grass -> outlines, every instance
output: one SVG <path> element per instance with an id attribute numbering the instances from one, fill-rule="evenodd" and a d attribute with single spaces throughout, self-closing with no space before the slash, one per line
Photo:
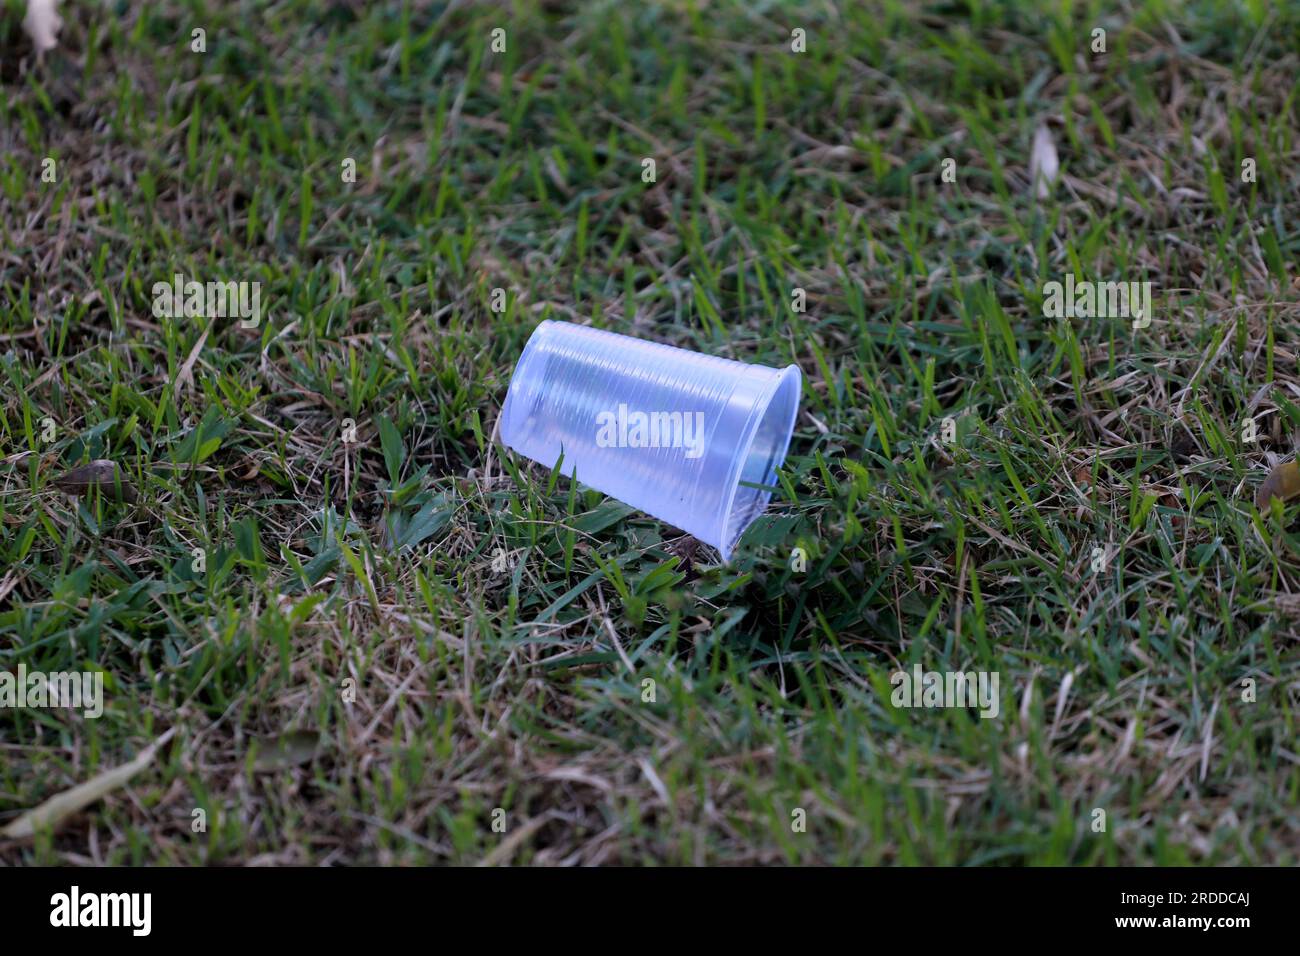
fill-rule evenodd
<path id="1" fill-rule="evenodd" d="M 97 721 L 60 709 L 0 709 L 0 824 L 176 732 L 133 781 L 32 840 L 0 840 L 3 863 L 365 863 L 1293 864 L 1299 862 L 1300 541 L 1295 504 L 1257 510 L 1253 491 L 1300 431 L 1299 16 L 1285 4 L 1014 2 L 787 4 L 126 3 L 70 5 L 59 47 L 37 64 L 21 28 L 22 2 L 2 0 L 0 26 L 0 670 L 102 670 L 107 710 Z M 728 566 L 677 531 L 505 451 L 493 439 L 514 360 L 541 318 L 576 321 L 740 360 L 801 367 L 805 391 L 780 491 Z M 1065 277 L 1153 282 L 1155 321 L 1043 318 L 1043 284 Z M 892 707 L 890 674 L 914 667 L 998 673 L 1001 713 Z M 264 321 L 154 316 L 151 288 L 173 276 L 261 282 Z M 63 494 L 57 476 L 94 458 L 115 460 L 140 500 Z M 1062 157 L 1059 181 L 1042 202 L 1029 189 L 1029 141 L 1046 122 Z M 1107 53 L 1090 51 L 1094 26 L 1107 29 Z M 807 53 L 791 52 L 793 28 L 807 30 Z"/>

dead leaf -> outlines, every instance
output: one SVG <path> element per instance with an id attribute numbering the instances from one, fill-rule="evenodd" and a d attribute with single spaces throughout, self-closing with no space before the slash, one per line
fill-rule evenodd
<path id="1" fill-rule="evenodd" d="M 1045 199 L 1050 196 L 1059 171 L 1059 160 L 1052 136 L 1046 125 L 1040 125 L 1036 131 L 1032 143 L 1029 170 L 1031 186 L 1038 199 Z"/>
<path id="2" fill-rule="evenodd" d="M 116 500 L 134 503 L 138 500 L 138 496 L 120 468 L 112 460 L 100 459 L 72 469 L 51 481 L 54 486 L 69 495 L 84 496 L 98 489 L 106 496 L 110 496 Z"/>
<path id="3" fill-rule="evenodd" d="M 1198 453 L 1199 449 L 1195 440 L 1189 432 L 1180 428 L 1173 433 L 1169 446 L 1170 452 L 1176 464 L 1186 464 L 1194 454 Z"/>
<path id="4" fill-rule="evenodd" d="M 158 750 L 173 736 L 176 728 L 171 728 L 130 762 L 101 773 L 81 784 L 50 798 L 17 818 L 0 831 L 0 835 L 15 839 L 25 839 L 47 830 L 51 830 L 73 814 L 121 787 L 152 762 Z"/>
<path id="5" fill-rule="evenodd" d="M 1262 511 L 1268 509 L 1271 498 L 1277 498 L 1286 503 L 1300 495 L 1300 465 L 1295 460 L 1276 465 L 1257 489 L 1255 500 L 1256 506 Z"/>
<path id="6" fill-rule="evenodd" d="M 57 13 L 58 0 L 28 0 L 27 10 L 23 23 L 24 30 L 28 33 L 38 54 L 43 54 L 57 46 L 57 36 L 63 22 Z"/>
<path id="7" fill-rule="evenodd" d="M 320 735 L 316 731 L 292 731 L 277 737 L 258 741 L 257 753 L 254 759 L 253 768 L 254 772 L 270 772 L 304 764 L 310 762 L 317 753 L 320 743 Z"/>
<path id="8" fill-rule="evenodd" d="M 558 811 L 551 810 L 529 820 L 517 827 L 489 853 L 480 860 L 476 865 L 480 867 L 490 867 L 508 863 L 518 848 L 522 845 L 539 829 L 550 820 L 558 815 Z"/>
<path id="9" fill-rule="evenodd" d="M 687 534 L 681 539 L 666 547 L 666 552 L 679 558 L 679 566 L 686 574 L 686 581 L 692 581 L 699 575 L 695 569 L 695 561 L 697 552 L 701 544 L 699 540 Z"/>
<path id="10" fill-rule="evenodd" d="M 179 403 L 181 389 L 185 387 L 193 388 L 193 367 L 214 324 L 210 322 L 193 347 L 178 373 L 173 384 L 173 395 L 174 403 Z"/>

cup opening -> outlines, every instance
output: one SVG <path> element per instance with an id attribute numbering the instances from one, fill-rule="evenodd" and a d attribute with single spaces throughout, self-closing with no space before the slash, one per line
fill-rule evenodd
<path id="1" fill-rule="evenodd" d="M 791 437 L 800 395 L 801 374 L 797 366 L 792 365 L 783 370 L 747 441 L 742 443 L 734 480 L 723 523 L 720 548 L 723 560 L 728 561 L 739 539 L 750 524 L 764 511 L 771 497 L 777 469 L 784 460 Z"/>

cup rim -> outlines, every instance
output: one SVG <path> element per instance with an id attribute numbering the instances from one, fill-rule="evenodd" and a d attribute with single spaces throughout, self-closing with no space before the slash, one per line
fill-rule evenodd
<path id="1" fill-rule="evenodd" d="M 755 403 L 728 474 L 727 484 L 728 490 L 720 517 L 719 550 L 724 562 L 729 561 L 740 538 L 750 525 L 763 513 L 771 499 L 772 491 L 759 491 L 760 505 L 744 526 L 732 532 L 733 514 L 743 466 L 757 438 L 761 424 L 765 420 L 772 405 L 782 391 L 793 388 L 789 413 L 776 446 L 778 450 L 774 458 L 777 468 L 784 462 L 793 434 L 794 424 L 798 413 L 802 374 L 798 365 L 792 364 L 780 370 L 762 399 Z"/>

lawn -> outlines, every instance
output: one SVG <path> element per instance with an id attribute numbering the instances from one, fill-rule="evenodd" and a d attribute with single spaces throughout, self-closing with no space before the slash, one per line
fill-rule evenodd
<path id="1" fill-rule="evenodd" d="M 1269 468 L 1294 456 L 1300 411 L 1300 7 L 1286 3 L 1067 2 L 664 3 L 188 2 L 65 4 L 58 46 L 37 59 L 23 27 L 24 0 L 0 0 L 0 668 L 103 674 L 102 717 L 63 707 L 0 707 L 0 864 L 1300 864 L 1300 503 L 1254 501 Z M 728 564 L 693 538 L 502 448 L 496 428 L 515 360 L 541 319 L 573 321 L 732 359 L 803 370 L 803 399 L 777 493 Z M 921 671 L 996 674 L 998 711 L 895 707 L 892 674 Z M 1056 316 L 1048 285 L 1150 281 L 1149 322 L 1108 315 Z M 260 315 L 191 315 L 154 288 L 182 281 L 258 283 Z M 24 837 L 11 831 L 25 810 L 134 760 L 137 771 Z M 66 473 L 98 459 L 117 463 L 113 479 L 76 485 Z M 1060 169 L 1032 174 L 1035 137 L 1052 143 Z"/>

